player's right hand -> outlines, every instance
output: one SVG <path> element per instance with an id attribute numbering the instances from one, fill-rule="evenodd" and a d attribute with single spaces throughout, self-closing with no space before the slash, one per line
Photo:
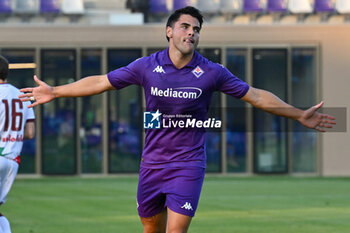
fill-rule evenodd
<path id="1" fill-rule="evenodd" d="M 23 94 L 19 96 L 22 102 L 28 101 L 32 101 L 32 104 L 29 105 L 28 108 L 32 107 L 52 101 L 55 97 L 53 93 L 53 87 L 50 86 L 46 83 L 42 81 L 35 75 L 34 76 L 34 80 L 38 86 L 36 87 L 31 87 L 20 89 L 20 91 L 25 94 Z"/>

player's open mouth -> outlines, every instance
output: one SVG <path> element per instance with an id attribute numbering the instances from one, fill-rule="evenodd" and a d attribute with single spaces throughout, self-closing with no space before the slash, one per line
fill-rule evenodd
<path id="1" fill-rule="evenodd" d="M 184 42 L 192 44 L 194 43 L 194 40 L 192 39 L 185 39 Z"/>

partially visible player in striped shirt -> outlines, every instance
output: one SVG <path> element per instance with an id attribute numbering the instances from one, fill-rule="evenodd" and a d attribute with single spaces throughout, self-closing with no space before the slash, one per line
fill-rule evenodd
<path id="1" fill-rule="evenodd" d="M 113 71 L 105 75 L 90 76 L 70 84 L 52 87 L 34 76 L 38 87 L 21 89 L 22 92 L 29 92 L 20 96 L 24 102 L 33 98 L 37 100 L 30 107 L 49 102 L 56 98 L 63 97 L 76 97 L 97 94 L 109 90 L 120 89 L 132 84 L 142 86 L 145 94 L 147 112 L 155 112 L 153 117 L 157 118 L 160 113 L 175 114 L 194 114 L 196 119 L 205 120 L 213 91 L 219 91 L 240 99 L 268 112 L 297 120 L 305 126 L 321 131 L 325 128 L 332 127 L 334 117 L 316 112 L 323 103 L 314 106 L 304 111 L 296 108 L 284 102 L 270 92 L 251 87 L 229 72 L 225 67 L 209 61 L 194 50 L 198 44 L 203 21 L 203 17 L 195 7 L 186 7 L 175 11 L 169 18 L 166 27 L 166 36 L 169 42 L 169 48 L 146 57 L 138 59 L 127 66 Z M 164 233 L 187 232 L 192 218 L 195 214 L 205 173 L 206 160 L 205 143 L 205 130 L 201 128 L 184 129 L 179 128 L 146 129 L 145 147 L 142 154 L 137 198 L 138 210 L 145 233 L 156 232 Z"/>
<path id="2" fill-rule="evenodd" d="M 18 97 L 20 93 L 19 89 L 8 83 L 7 84 L 7 79 L 9 67 L 8 61 L 4 57 L 0 56 L 0 205 L 5 203 L 7 196 L 16 177 L 20 161 L 20 155 L 22 148 L 24 138 L 33 139 L 35 132 L 35 127 L 34 122 L 35 118 L 33 109 L 27 107 L 30 103 L 23 103 Z M 9 233 L 11 232 L 10 225 L 6 217 L 0 214 L 0 233 L 4 232 Z"/>

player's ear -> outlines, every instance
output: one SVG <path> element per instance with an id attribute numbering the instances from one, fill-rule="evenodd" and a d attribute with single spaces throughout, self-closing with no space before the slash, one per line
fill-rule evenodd
<path id="1" fill-rule="evenodd" d="M 172 38 L 172 35 L 173 31 L 172 27 L 168 26 L 167 25 L 166 32 L 167 37 Z"/>

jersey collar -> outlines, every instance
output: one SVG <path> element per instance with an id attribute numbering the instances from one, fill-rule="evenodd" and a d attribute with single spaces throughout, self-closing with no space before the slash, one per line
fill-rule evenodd
<path id="1" fill-rule="evenodd" d="M 166 49 L 162 51 L 162 55 L 163 59 L 162 60 L 162 64 L 160 65 L 170 65 L 174 66 L 171 60 L 170 61 L 169 52 L 169 48 Z M 199 62 L 198 59 L 199 55 L 195 50 L 194 53 L 194 54 L 190 62 L 183 67 L 187 67 L 194 68 L 198 65 Z"/>

